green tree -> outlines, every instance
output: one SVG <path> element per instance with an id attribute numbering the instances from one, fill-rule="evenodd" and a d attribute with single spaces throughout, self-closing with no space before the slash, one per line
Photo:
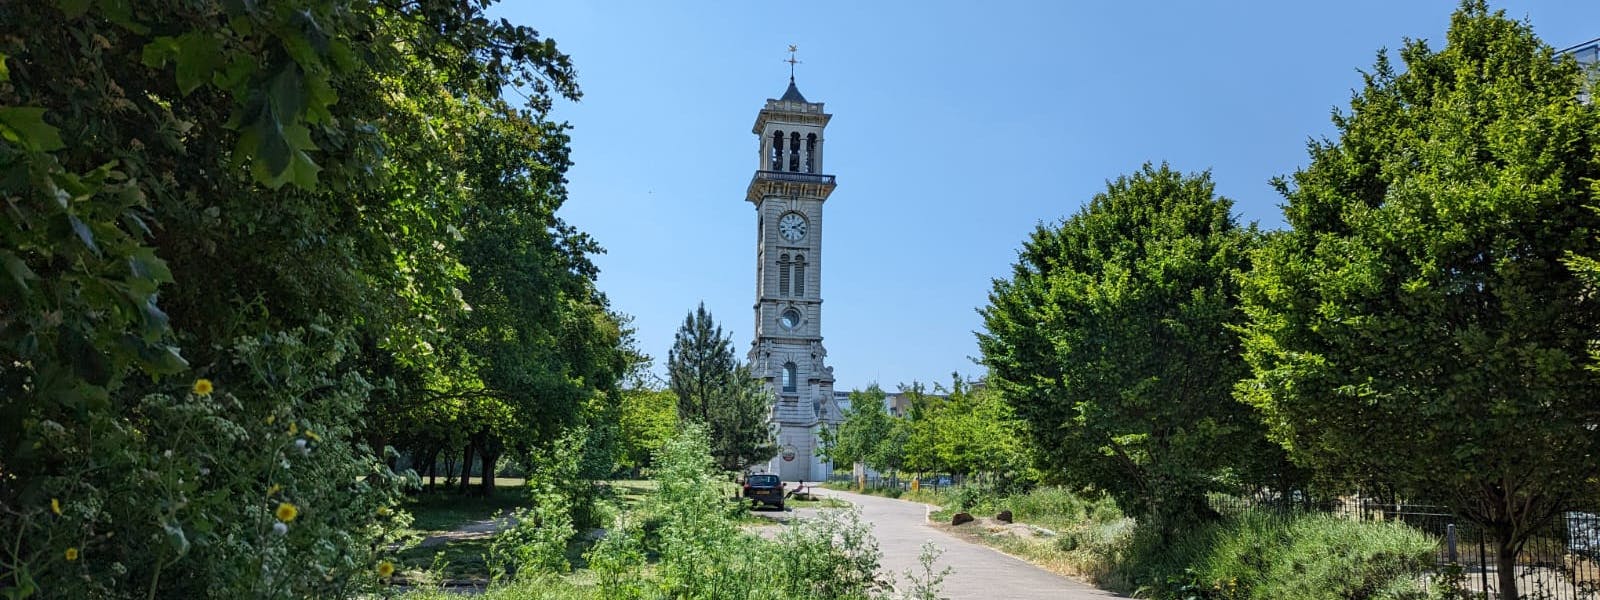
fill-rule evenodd
<path id="1" fill-rule="evenodd" d="M 669 386 L 679 399 L 679 411 L 680 421 L 697 420 L 704 423 L 710 420 L 709 399 L 725 390 L 736 366 L 730 338 L 714 320 L 702 302 L 688 314 L 675 335 L 674 343 L 668 355 Z"/>
<path id="2" fill-rule="evenodd" d="M 1276 439 L 1334 489 L 1366 488 L 1445 503 L 1485 528 L 1497 546 L 1501 597 L 1517 599 L 1515 555 L 1534 531 L 1580 498 L 1595 498 L 1593 474 L 1599 471 L 1600 378 L 1588 368 L 1590 343 L 1600 326 L 1600 300 L 1563 261 L 1568 256 L 1596 256 L 1600 217 L 1595 211 L 1600 171 L 1600 109 L 1577 98 L 1585 83 L 1573 60 L 1558 57 L 1523 24 L 1470 0 L 1454 13 L 1443 49 L 1410 40 L 1399 53 L 1405 68 L 1397 70 L 1382 52 L 1345 113 L 1334 116 L 1338 138 L 1310 145 L 1311 165 L 1278 183 L 1290 229 L 1257 254 L 1244 294 L 1250 317 L 1244 349 L 1255 374 L 1239 386 L 1239 396 L 1260 409 Z"/>
<path id="3" fill-rule="evenodd" d="M 0 549 L 0 587 L 66 597 L 249 595 L 281 597 L 342 596 L 363 587 L 394 523 L 383 516 L 401 482 L 383 445 L 408 438 L 440 449 L 478 435 L 489 451 L 552 438 L 615 380 L 617 325 L 593 285 L 592 242 L 553 216 L 565 197 L 566 127 L 545 118 L 553 97 L 579 98 L 569 59 L 533 30 L 484 16 L 486 3 L 419 2 L 351 5 L 315 0 L 268 3 L 156 0 L 138 3 L 81 1 L 0 3 L 0 21 L 27 36 L 0 36 L 0 188 L 7 214 L 0 226 L 0 448 L 0 527 L 23 540 Z M 508 86 L 521 87 L 529 104 L 514 107 L 500 97 Z M 291 521 L 275 522 L 277 504 L 299 505 Z M 85 562 L 63 564 L 68 547 Z M 552 309 L 536 316 L 520 305 Z"/>
<path id="4" fill-rule="evenodd" d="M 902 451 L 903 465 L 907 470 L 918 472 L 937 472 L 946 470 L 948 465 L 942 461 L 938 449 L 938 440 L 941 435 L 939 417 L 947 397 L 929 391 L 920 381 L 908 385 L 901 384 L 900 391 L 907 399 L 910 405 L 908 413 L 904 419 Z"/>
<path id="5" fill-rule="evenodd" d="M 678 399 L 678 416 L 681 423 L 697 422 L 705 425 L 717 465 L 727 470 L 738 470 L 774 456 L 776 449 L 770 424 L 770 412 L 774 401 L 770 390 L 733 356 L 730 339 L 702 304 L 690 312 L 676 334 L 674 344 L 668 355 L 669 386 Z"/>
<path id="6" fill-rule="evenodd" d="M 823 456 L 837 465 L 850 465 L 860 462 L 876 470 L 882 470 L 881 465 L 877 463 L 879 446 L 888 439 L 893 424 L 890 417 L 884 409 L 885 392 L 874 383 L 865 390 L 852 390 L 849 395 L 850 407 L 843 414 L 843 420 L 836 428 L 822 431 Z"/>
<path id="7" fill-rule="evenodd" d="M 995 389 L 985 386 L 976 388 L 963 382 L 959 375 L 955 375 L 947 399 L 933 418 L 938 419 L 940 435 L 933 443 L 941 463 L 947 465 L 953 474 L 989 473 L 1012 482 L 1022 476 L 1027 467 L 1021 439 L 1017 434 L 1023 425 L 1015 419 L 1012 409 Z"/>
<path id="8" fill-rule="evenodd" d="M 730 471 L 738 471 L 770 459 L 776 455 L 778 451 L 771 419 L 771 412 L 776 400 L 771 391 L 763 381 L 757 378 L 745 366 L 737 366 L 726 387 L 712 397 L 709 409 L 711 419 L 708 426 L 712 444 L 712 454 L 721 468 Z"/>
<path id="9" fill-rule="evenodd" d="M 678 430 L 677 396 L 669 390 L 658 390 L 634 388 L 623 391 L 620 415 L 620 433 L 623 445 L 623 455 L 620 461 L 623 466 L 631 468 L 650 467 L 653 455 Z"/>
<path id="10" fill-rule="evenodd" d="M 1118 178 L 1074 215 L 1054 227 L 1040 226 L 1026 243 L 1011 278 L 995 281 L 979 342 L 994 385 L 1024 421 L 1043 469 L 1071 483 L 1105 490 L 1131 513 L 1154 518 L 1165 536 L 1186 521 L 1209 513 L 1204 494 L 1221 488 L 1248 458 L 1282 453 L 1267 443 L 1253 412 L 1232 398 L 1232 386 L 1247 372 L 1239 354 L 1238 337 L 1228 329 L 1243 320 L 1237 305 L 1236 272 L 1246 267 L 1246 254 L 1256 237 L 1252 228 L 1241 227 L 1230 213 L 1231 201 L 1215 196 L 1209 174 L 1184 175 L 1165 166 L 1146 165 L 1135 174 Z"/>

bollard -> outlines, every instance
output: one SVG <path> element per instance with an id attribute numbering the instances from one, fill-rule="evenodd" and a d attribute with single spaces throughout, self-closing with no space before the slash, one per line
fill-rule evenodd
<path id="1" fill-rule="evenodd" d="M 1458 560 L 1457 551 L 1457 534 L 1456 525 L 1452 523 L 1447 525 L 1447 535 L 1448 559 L 1451 564 L 1457 564 Z"/>

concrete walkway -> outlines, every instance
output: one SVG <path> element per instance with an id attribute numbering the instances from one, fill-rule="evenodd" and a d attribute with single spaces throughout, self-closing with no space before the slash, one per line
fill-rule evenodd
<path id="1" fill-rule="evenodd" d="M 922 545 L 929 540 L 944 550 L 934 568 L 950 566 L 955 569 L 944 581 L 940 595 L 954 600 L 1005 599 L 1098 600 L 1123 597 L 1067 578 L 981 545 L 964 541 L 931 526 L 926 521 L 927 505 L 875 496 L 819 489 L 818 495 L 831 495 L 860 507 L 863 520 L 873 524 L 874 534 L 883 553 L 882 568 L 886 573 L 892 573 L 904 584 L 904 571 L 920 571 L 918 560 Z"/>

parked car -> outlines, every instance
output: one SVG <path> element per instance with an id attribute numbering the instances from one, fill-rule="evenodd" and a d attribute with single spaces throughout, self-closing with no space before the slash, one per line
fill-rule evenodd
<path id="1" fill-rule="evenodd" d="M 763 504 L 775 506 L 781 510 L 785 505 L 785 492 L 783 484 L 777 474 L 753 474 L 746 477 L 743 487 L 742 497 L 752 501 L 753 505 L 759 505 Z"/>

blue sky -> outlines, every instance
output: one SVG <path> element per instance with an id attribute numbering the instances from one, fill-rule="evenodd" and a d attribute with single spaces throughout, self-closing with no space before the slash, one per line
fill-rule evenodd
<path id="1" fill-rule="evenodd" d="M 1231 2 L 541 2 L 511 0 L 494 11 L 549 36 L 575 60 L 584 97 L 579 103 L 559 103 L 554 117 L 574 125 L 570 199 L 560 215 L 605 246 L 600 283 L 616 309 L 634 316 L 642 348 L 662 364 L 684 314 L 702 300 L 731 334 L 741 359 L 749 346 L 753 320 L 755 215 L 743 192 L 757 164 L 758 139 L 749 131 L 765 99 L 782 95 L 788 76 L 786 45 L 799 45 L 798 88 L 834 115 L 827 134 L 826 168 L 840 183 L 827 205 L 822 268 L 823 332 L 839 389 L 947 379 L 952 371 L 980 375 L 975 337 L 992 278 L 1006 276 L 1022 242 L 1037 224 L 1067 217 L 1112 179 L 1150 160 L 1186 171 L 1211 170 L 1220 194 L 1233 199 L 1238 216 L 1270 228 L 1282 227 L 1278 196 L 1267 182 L 1306 164 L 1306 140 L 1331 134 L 1330 111 L 1343 105 L 1380 48 L 1397 49 L 1408 36 L 1441 45 L 1455 1 Z M 1494 2 L 1559 49 L 1600 36 L 1600 1 Z"/>

